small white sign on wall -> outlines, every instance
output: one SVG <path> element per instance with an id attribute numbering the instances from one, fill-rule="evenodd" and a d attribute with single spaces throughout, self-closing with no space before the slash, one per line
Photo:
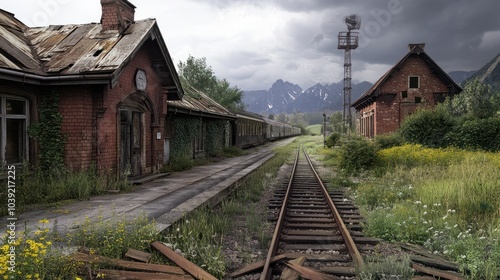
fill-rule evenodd
<path id="1" fill-rule="evenodd" d="M 161 138 L 161 132 L 157 132 L 157 137 L 156 135 L 157 140 L 160 140 Z"/>

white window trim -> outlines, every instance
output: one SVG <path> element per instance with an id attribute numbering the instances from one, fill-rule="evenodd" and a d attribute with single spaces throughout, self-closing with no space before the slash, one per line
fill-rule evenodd
<path id="1" fill-rule="evenodd" d="M 29 107 L 30 109 L 29 103 L 30 101 L 26 98 L 14 95 L 0 93 L 0 97 L 1 103 L 0 109 L 1 133 L 1 137 L 0 141 L 1 145 L 0 150 L 0 160 L 2 163 L 6 163 L 5 156 L 7 137 L 6 128 L 7 130 L 7 119 L 25 119 L 25 124 L 24 145 L 25 143 L 24 151 L 23 160 L 29 161 L 29 141 L 27 133 L 27 129 L 29 126 L 30 114 Z M 6 114 L 6 99 L 24 101 L 25 103 L 25 115 L 15 114 Z M 18 164 L 23 162 L 17 162 L 13 164 Z"/>
<path id="2" fill-rule="evenodd" d="M 419 89 L 420 87 L 421 81 L 420 76 L 414 75 L 410 75 L 412 76 L 408 76 L 408 89 Z M 418 78 L 418 84 L 416 88 L 411 88 L 410 86 L 410 82 L 411 78 L 416 78 L 414 77 Z"/>

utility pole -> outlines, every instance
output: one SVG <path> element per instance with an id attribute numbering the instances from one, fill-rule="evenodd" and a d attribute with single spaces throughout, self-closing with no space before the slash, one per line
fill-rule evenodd
<path id="1" fill-rule="evenodd" d="M 343 125 L 343 134 L 347 133 L 349 137 L 352 123 L 351 102 L 351 88 L 352 90 L 351 81 L 352 80 L 351 73 L 351 51 L 357 48 L 359 44 L 359 32 L 352 32 L 352 30 L 360 30 L 361 21 L 360 17 L 354 14 L 343 18 L 348 28 L 348 32 L 340 32 L 338 36 L 338 49 L 345 49 L 344 62 L 344 82 L 343 105 L 343 117 L 342 121 Z"/>
<path id="2" fill-rule="evenodd" d="M 326 147 L 326 115 L 327 114 L 323 113 L 323 133 L 324 143 L 324 147 Z"/>

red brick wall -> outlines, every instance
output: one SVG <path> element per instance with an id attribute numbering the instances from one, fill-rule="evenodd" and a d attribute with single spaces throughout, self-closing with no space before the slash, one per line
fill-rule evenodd
<path id="1" fill-rule="evenodd" d="M 143 127 L 143 146 L 144 155 L 142 158 L 142 173 L 148 173 L 154 171 L 161 162 L 163 155 L 163 129 L 164 115 L 162 114 L 166 96 L 162 93 L 159 79 L 152 67 L 152 60 L 149 54 L 148 49 L 149 45 L 147 43 L 128 64 L 122 72 L 118 81 L 114 87 L 105 89 L 103 104 L 107 108 L 102 118 L 98 119 L 98 134 L 97 151 L 100 163 L 99 169 L 107 169 L 118 170 L 119 158 L 119 133 L 120 126 L 118 105 L 123 101 L 131 94 L 136 93 L 135 80 L 135 74 L 138 67 L 146 72 L 148 85 L 147 84 L 146 92 L 155 107 L 156 119 L 151 121 L 151 112 L 144 112 L 145 124 Z M 156 132 L 161 132 L 162 136 L 160 140 L 156 140 Z"/>
<path id="2" fill-rule="evenodd" d="M 59 110 L 63 117 L 62 128 L 62 132 L 67 138 L 67 142 L 65 148 L 65 157 L 64 161 L 66 166 L 74 170 L 80 170 L 88 168 L 94 159 L 92 157 L 92 146 L 93 124 L 92 120 L 93 112 L 93 103 L 92 92 L 89 87 L 65 87 L 59 89 L 60 96 L 59 105 Z"/>
<path id="3" fill-rule="evenodd" d="M 405 117 L 414 112 L 420 108 L 429 108 L 434 107 L 437 102 L 434 96 L 435 93 L 445 93 L 449 91 L 444 83 L 436 76 L 422 59 L 416 55 L 411 55 L 405 62 L 400 69 L 395 71 L 379 88 L 380 94 L 373 105 L 362 109 L 357 115 L 360 115 L 373 109 L 375 110 L 375 135 L 390 133 L 396 131 L 400 126 Z M 417 89 L 408 89 L 408 76 L 420 76 L 420 87 Z M 415 97 L 421 97 L 421 103 L 415 103 Z M 407 97 L 403 99 L 402 94 L 403 90 L 407 92 Z"/>
<path id="4" fill-rule="evenodd" d="M 126 21 L 131 22 L 130 23 L 134 21 L 134 16 L 135 10 L 130 6 L 123 0 L 101 0 L 102 11 L 102 15 L 101 22 L 103 30 L 117 30 L 122 31 L 122 29 L 126 27 Z"/>

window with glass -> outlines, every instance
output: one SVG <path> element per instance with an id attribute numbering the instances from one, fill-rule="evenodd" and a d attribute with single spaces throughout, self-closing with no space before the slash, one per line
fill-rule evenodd
<path id="1" fill-rule="evenodd" d="M 20 97 L 5 95 L 0 95 L 0 149 L 1 147 L 0 159 L 3 163 L 12 164 L 22 163 L 27 157 L 27 142 L 28 108 L 29 104 L 28 100 Z"/>

